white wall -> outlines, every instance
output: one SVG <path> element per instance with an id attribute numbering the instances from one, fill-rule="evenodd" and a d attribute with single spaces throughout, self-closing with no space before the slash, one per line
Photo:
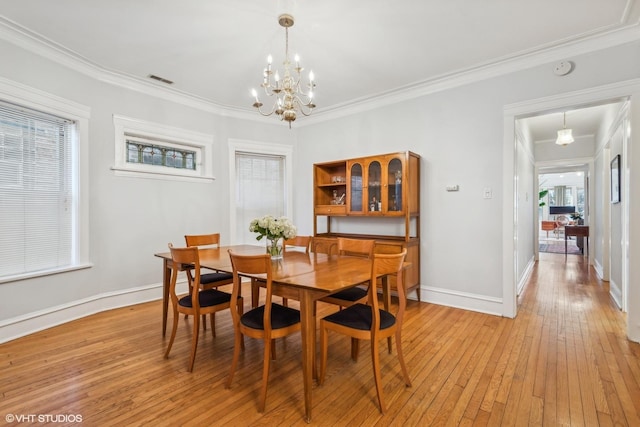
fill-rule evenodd
<path id="1" fill-rule="evenodd" d="M 640 77 L 640 48 L 635 43 L 571 58 L 576 64 L 576 70 L 570 75 L 560 78 L 552 74 L 553 64 L 538 66 L 500 77 L 432 94 L 386 107 L 300 128 L 298 158 L 301 169 L 310 171 L 313 163 L 348 157 L 405 150 L 410 150 L 422 155 L 421 186 L 421 250 L 422 294 L 431 301 L 485 311 L 501 312 L 498 306 L 503 303 L 503 268 L 514 269 L 511 265 L 503 265 L 502 251 L 503 235 L 502 223 L 511 220 L 503 216 L 502 201 L 505 196 L 502 186 L 504 179 L 510 189 L 513 175 L 503 172 L 503 106 L 573 92 Z M 312 219 L 312 200 L 310 192 L 297 200 L 298 217 Z M 312 177 L 309 171 L 302 176 L 300 184 L 304 189 L 312 186 Z M 482 199 L 484 187 L 493 188 L 493 199 Z M 455 184 L 460 186 L 460 192 L 448 193 L 444 187 Z M 526 242 L 531 236 L 519 235 L 518 239 Z M 533 234 L 532 227 L 523 233 Z"/>
<path id="2" fill-rule="evenodd" d="M 422 156 L 421 185 L 421 263 L 423 296 L 430 301 L 500 314 L 503 300 L 504 271 L 503 241 L 511 237 L 503 235 L 504 210 L 502 201 L 514 196 L 503 192 L 503 183 L 509 190 L 513 176 L 503 170 L 504 105 L 640 77 L 640 44 L 635 43 L 575 57 L 576 71 L 562 79 L 552 74 L 552 63 L 368 111 L 296 128 L 293 132 L 278 123 L 272 126 L 220 116 L 100 82 L 1 41 L 0 55 L 3 59 L 0 76 L 61 96 L 90 107 L 91 260 L 96 265 L 90 269 L 0 285 L 0 330 L 75 303 L 109 296 L 149 285 L 155 298 L 160 295 L 160 261 L 151 255 L 166 248 L 167 242 L 182 242 L 184 234 L 220 230 L 225 244 L 229 221 L 227 205 L 229 183 L 226 146 L 228 138 L 297 144 L 294 161 L 295 184 L 294 217 L 301 232 L 308 233 L 312 231 L 312 164 L 316 162 L 411 149 Z M 109 168 L 113 162 L 113 113 L 214 135 L 214 182 L 205 184 L 116 177 Z M 445 192 L 445 186 L 459 184 L 460 192 Z M 483 199 L 484 188 L 492 188 L 492 199 Z M 632 236 L 640 243 L 640 231 L 632 227 Z M 530 240 L 531 228 L 519 237 Z M 630 320 L 637 321 L 637 314 L 630 309 Z M 634 277 L 640 277 L 640 271 L 633 271 Z"/>
<path id="3" fill-rule="evenodd" d="M 89 312 L 103 309 L 111 304 L 129 303 L 142 298 L 157 298 L 161 296 L 162 262 L 152 254 L 166 251 L 169 242 L 179 245 L 184 243 L 184 235 L 192 233 L 221 232 L 222 243 L 229 243 L 229 176 L 227 145 L 228 138 L 295 144 L 295 134 L 279 123 L 272 125 L 221 117 L 193 108 L 101 82 L 20 49 L 0 40 L 0 56 L 4 65 L 0 69 L 1 77 L 83 104 L 91 109 L 89 136 L 90 165 L 90 259 L 94 266 L 88 269 L 43 277 L 0 284 L 0 342 L 21 331 L 19 324 L 29 323 L 34 316 L 45 315 L 50 317 L 50 322 L 57 322 L 58 317 L 51 312 L 67 311 L 72 317 L 87 314 L 78 304 L 86 306 Z M 135 178 L 118 176 L 110 169 L 114 163 L 114 114 L 213 135 L 213 173 L 217 179 L 212 182 L 191 182 Z M 141 288 L 138 293 L 128 294 L 134 288 Z M 35 327 L 32 322 L 24 328 Z"/>

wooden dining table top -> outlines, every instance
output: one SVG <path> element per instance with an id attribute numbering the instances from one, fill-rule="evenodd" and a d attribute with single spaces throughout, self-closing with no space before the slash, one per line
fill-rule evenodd
<path id="1" fill-rule="evenodd" d="M 307 253 L 294 250 L 284 252 L 282 260 L 272 260 L 272 280 L 289 286 L 318 291 L 322 293 L 333 293 L 345 288 L 351 287 L 355 284 L 367 281 L 370 277 L 370 261 L 361 257 L 330 255 L 319 253 Z M 215 248 L 205 248 L 199 250 L 200 267 L 232 273 L 232 268 L 229 251 L 244 255 L 256 255 L 265 253 L 265 247 L 254 245 L 234 245 Z M 171 256 L 170 252 L 155 254 L 159 257 L 170 260 Z M 262 278 L 265 276 L 257 274 L 249 277 Z"/>

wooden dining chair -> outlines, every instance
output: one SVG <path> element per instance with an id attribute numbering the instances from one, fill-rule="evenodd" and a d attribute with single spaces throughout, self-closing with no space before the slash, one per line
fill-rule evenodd
<path id="1" fill-rule="evenodd" d="M 305 254 L 309 254 L 312 240 L 312 236 L 296 236 L 296 237 L 289 239 L 284 240 L 283 247 L 283 253 L 286 253 L 288 248 L 291 250 L 295 247 L 295 250 L 304 250 Z M 284 306 L 288 306 L 288 299 L 284 297 L 282 299 L 282 303 Z"/>
<path id="2" fill-rule="evenodd" d="M 234 299 L 234 310 L 243 311 L 243 298 L 239 295 L 234 295 L 214 289 L 202 290 L 200 285 L 200 268 L 199 251 L 198 247 L 175 248 L 169 244 L 173 264 L 193 265 L 194 275 L 194 281 L 189 294 L 179 297 L 176 292 L 176 285 L 179 268 L 173 268 L 170 284 L 170 296 L 173 313 L 173 324 L 171 336 L 164 357 L 168 358 L 176 335 L 179 313 L 193 316 L 193 323 L 192 342 L 189 369 L 190 373 L 193 369 L 199 335 L 199 329 L 200 315 L 206 320 L 206 315 L 209 314 L 212 324 L 212 333 L 214 337 L 214 313 L 231 307 L 230 300 Z"/>
<path id="3" fill-rule="evenodd" d="M 296 248 L 298 250 L 302 249 L 308 254 L 310 250 L 312 240 L 312 236 L 296 236 L 296 237 L 289 239 L 284 240 L 283 250 L 286 254 L 287 249 Z"/>
<path id="4" fill-rule="evenodd" d="M 246 313 L 234 309 L 233 302 L 231 309 L 235 333 L 235 339 L 233 359 L 229 375 L 225 387 L 230 388 L 237 365 L 244 336 L 263 340 L 264 349 L 263 376 L 259 402 L 259 412 L 263 412 L 265 407 L 269 370 L 272 351 L 275 347 L 275 339 L 301 331 L 300 311 L 272 302 L 272 264 L 270 255 L 266 254 L 260 255 L 242 255 L 234 253 L 230 250 L 229 254 L 232 264 L 234 280 L 233 284 L 232 301 L 238 296 L 242 283 L 241 275 L 265 275 L 265 283 L 266 293 L 265 304 L 252 309 Z"/>
<path id="5" fill-rule="evenodd" d="M 320 320 L 320 334 L 321 356 L 319 379 L 319 384 L 322 385 L 325 377 L 328 352 L 328 332 L 332 331 L 349 336 L 353 339 L 366 339 L 371 341 L 371 348 L 372 364 L 378 400 L 381 414 L 385 412 L 386 408 L 383 397 L 381 378 L 379 352 L 379 340 L 395 335 L 396 347 L 400 365 L 406 386 L 410 387 L 411 383 L 403 356 L 401 335 L 403 319 L 406 306 L 406 291 L 404 286 L 402 270 L 407 249 L 398 254 L 374 254 L 372 263 L 370 279 L 371 283 L 375 283 L 377 277 L 392 274 L 397 274 L 398 310 L 395 315 L 388 311 L 379 308 L 377 291 L 375 286 L 370 286 L 368 290 L 368 305 L 359 303 L 327 316 Z"/>
<path id="6" fill-rule="evenodd" d="M 202 289 L 210 289 L 233 283 L 233 275 L 228 273 L 218 271 L 214 271 L 200 275 L 200 285 Z M 214 248 L 219 248 L 220 240 L 220 233 L 212 233 L 214 234 L 194 235 L 184 235 L 187 248 L 188 247 L 198 247 L 199 249 Z M 194 281 L 193 272 L 190 268 L 186 270 L 189 287 L 190 291 Z M 213 314 L 211 323 L 213 330 L 214 338 L 215 336 L 215 314 Z M 203 327 L 206 331 L 206 319 L 203 317 Z"/>
<path id="7" fill-rule="evenodd" d="M 361 285 L 343 290 L 320 299 L 323 302 L 337 305 L 341 308 L 350 306 L 357 303 L 364 303 L 367 299 L 367 288 L 370 282 L 366 282 Z M 374 240 L 355 239 L 338 237 L 337 242 L 337 251 L 338 255 L 347 255 L 364 257 L 370 259 L 373 257 L 375 242 Z"/>

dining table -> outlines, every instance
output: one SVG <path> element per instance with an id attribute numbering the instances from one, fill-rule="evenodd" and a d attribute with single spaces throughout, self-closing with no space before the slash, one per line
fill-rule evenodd
<path id="1" fill-rule="evenodd" d="M 286 251 L 281 259 L 272 261 L 272 284 L 273 294 L 299 301 L 301 324 L 301 343 L 303 383 L 305 408 L 305 421 L 310 424 L 312 413 L 312 389 L 315 365 L 315 346 L 316 318 L 315 301 L 325 296 L 370 280 L 371 261 L 367 259 L 355 256 L 333 255 L 318 253 L 307 253 L 296 251 Z M 233 245 L 216 248 L 206 248 L 199 251 L 200 266 L 203 268 L 232 273 L 232 268 L 229 251 L 243 255 L 265 253 L 265 247 L 254 245 Z M 187 265 L 173 266 L 170 252 L 154 254 L 163 260 L 163 319 L 162 334 L 165 336 L 169 301 L 169 287 L 172 269 L 177 268 L 181 270 L 191 268 Z M 263 279 L 264 275 L 247 275 L 248 279 Z"/>

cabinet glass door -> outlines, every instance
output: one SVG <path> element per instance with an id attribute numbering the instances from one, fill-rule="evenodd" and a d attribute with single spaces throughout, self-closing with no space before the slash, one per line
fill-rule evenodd
<path id="1" fill-rule="evenodd" d="M 362 165 L 356 163 L 351 166 L 350 173 L 350 198 L 349 207 L 350 211 L 355 212 L 363 212 L 363 174 Z"/>
<path id="2" fill-rule="evenodd" d="M 382 211 L 381 186 L 381 166 L 380 162 L 376 161 L 372 161 L 368 167 L 368 197 L 369 211 L 371 212 Z"/>
<path id="3" fill-rule="evenodd" d="M 388 211 L 402 211 L 402 163 L 400 159 L 394 158 L 388 163 L 388 193 L 387 195 Z"/>

